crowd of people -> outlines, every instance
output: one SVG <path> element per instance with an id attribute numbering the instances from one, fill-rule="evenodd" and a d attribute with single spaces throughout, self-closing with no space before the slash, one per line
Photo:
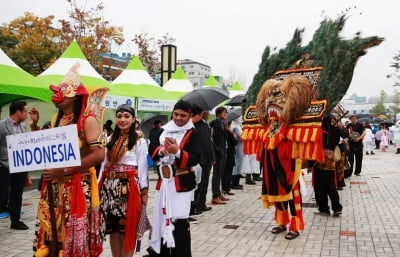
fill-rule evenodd
<path id="1" fill-rule="evenodd" d="M 190 225 L 196 222 L 196 215 L 212 211 L 213 206 L 228 204 L 245 187 L 240 182 L 243 177 L 245 185 L 253 186 L 261 180 L 261 200 L 264 207 L 274 206 L 277 225 L 270 232 L 276 234 L 287 231 L 285 238 L 290 240 L 299 236 L 304 227 L 301 205 L 302 188 L 304 187 L 302 158 L 291 155 L 293 146 L 289 141 L 295 141 L 287 131 L 297 128 L 290 122 L 296 120 L 308 106 L 312 93 L 308 80 L 300 77 L 292 77 L 282 81 L 268 80 L 261 91 L 257 103 L 260 123 L 266 128 L 259 154 L 244 152 L 242 118 L 228 119 L 228 107 L 222 106 L 215 108 L 215 119 L 209 121 L 210 111 L 180 99 L 174 106 L 171 120 L 165 124 L 156 120 L 147 140 L 140 129 L 133 106 L 124 104 L 117 107 L 114 120 L 107 120 L 103 127 L 98 120 L 99 111 L 94 106 L 106 89 L 98 89 L 97 99 L 91 104 L 88 90 L 77 79 L 66 79 L 58 86 L 49 86 L 53 92 L 52 101 L 58 110 L 47 126 L 54 128 L 76 124 L 79 138 L 81 165 L 73 167 L 47 168 L 43 171 L 34 242 L 35 256 L 89 256 L 100 256 L 103 243 L 108 237 L 113 257 L 128 257 L 139 251 L 143 234 L 150 229 L 149 245 L 146 256 L 191 256 L 191 244 Z M 379 141 L 375 148 L 385 152 L 389 143 L 387 130 L 374 134 L 369 124 L 361 124 L 353 114 L 348 124 L 342 124 L 340 118 L 333 113 L 324 114 L 320 127 L 323 157 L 308 158 L 308 171 L 312 173 L 314 192 L 318 210 L 315 214 L 327 216 L 341 216 L 343 208 L 338 193 L 345 185 L 345 178 L 361 175 L 363 154 L 374 155 L 373 144 Z M 26 132 L 24 122 L 30 113 L 29 124 L 32 131 L 38 130 L 39 112 L 34 109 L 29 110 L 26 102 L 17 100 L 10 104 L 10 116 L 0 122 L 0 218 L 11 218 L 10 229 L 27 230 L 28 226 L 21 219 L 21 208 L 23 189 L 27 180 L 27 172 L 9 173 L 6 136 Z M 268 103 L 282 109 L 290 100 L 285 98 L 293 87 L 298 87 L 306 99 L 295 112 L 286 112 L 288 116 L 281 119 L 278 114 L 267 110 Z M 155 190 L 154 212 L 151 221 L 147 217 L 148 190 Z M 154 189 L 149 188 L 149 157 L 159 178 Z M 400 153 L 400 122 L 391 128 L 397 148 L 396 153 Z M 206 196 L 211 184 L 211 195 Z"/>

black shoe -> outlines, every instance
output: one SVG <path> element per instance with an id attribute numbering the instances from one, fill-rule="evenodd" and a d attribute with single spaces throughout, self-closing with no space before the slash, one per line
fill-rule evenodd
<path id="1" fill-rule="evenodd" d="M 200 209 L 200 211 L 205 212 L 205 211 L 209 211 L 213 208 L 209 206 L 207 206 L 205 207 Z"/>
<path id="2" fill-rule="evenodd" d="M 319 212 L 314 212 L 315 215 L 328 216 L 330 216 L 330 211 L 323 211 L 325 212 L 317 211 Z"/>
<path id="3" fill-rule="evenodd" d="M 372 155 L 376 154 L 372 151 L 371 150 L 371 155 Z"/>
<path id="4" fill-rule="evenodd" d="M 26 224 L 20 221 L 15 221 L 17 222 L 12 222 L 10 227 L 11 229 L 22 230 L 28 230 L 29 228 Z"/>
<path id="5" fill-rule="evenodd" d="M 197 224 L 198 223 L 197 219 L 195 219 L 191 217 L 189 217 L 188 220 L 190 224 Z"/>
<path id="6" fill-rule="evenodd" d="M 342 211 L 335 211 L 333 214 L 333 216 L 338 217 L 341 215 L 342 215 Z"/>
<path id="7" fill-rule="evenodd" d="M 254 180 L 246 179 L 246 182 L 245 183 L 249 185 L 255 185 L 256 183 Z"/>
<path id="8" fill-rule="evenodd" d="M 262 181 L 262 178 L 260 177 L 253 177 L 253 180 L 256 181 Z"/>
<path id="9" fill-rule="evenodd" d="M 239 185 L 233 185 L 232 184 L 231 189 L 239 190 L 243 189 L 243 185 L 237 184 Z"/>
<path id="10" fill-rule="evenodd" d="M 366 152 L 366 155 L 369 155 L 369 152 Z"/>
<path id="11" fill-rule="evenodd" d="M 190 212 L 190 216 L 196 216 L 202 214 L 202 211 L 195 209 Z"/>

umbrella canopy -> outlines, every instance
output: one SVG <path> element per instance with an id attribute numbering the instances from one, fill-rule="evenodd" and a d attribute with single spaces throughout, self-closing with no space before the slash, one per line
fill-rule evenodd
<path id="1" fill-rule="evenodd" d="M 0 49 L 0 107 L 15 100 L 22 99 L 27 99 L 32 98 L 40 100 L 47 102 L 51 102 L 51 97 L 52 93 L 48 86 L 49 85 L 43 85 L 32 75 L 25 71 L 17 65 Z"/>
<path id="2" fill-rule="evenodd" d="M 234 120 L 238 118 L 242 115 L 242 109 L 241 107 L 239 108 L 229 109 L 228 112 L 228 116 L 227 118 L 228 122 Z"/>
<path id="3" fill-rule="evenodd" d="M 71 43 L 61 56 L 47 69 L 37 77 L 40 82 L 44 85 L 48 86 L 52 84 L 57 85 L 64 79 L 65 75 L 74 64 L 79 63 L 79 68 L 80 80 L 85 87 L 110 87 L 110 83 L 106 80 L 99 74 L 97 72 L 89 62 L 83 53 L 78 44 L 74 39 Z"/>
<path id="4" fill-rule="evenodd" d="M 233 97 L 232 97 L 226 101 L 225 105 L 232 106 L 239 106 L 243 104 L 243 103 L 246 99 L 246 98 L 245 94 L 239 94 L 237 95 Z"/>
<path id="5" fill-rule="evenodd" d="M 157 114 L 153 114 L 144 118 L 140 123 L 140 127 L 143 132 L 145 138 L 148 138 L 149 134 L 149 132 L 153 127 L 153 122 L 156 120 L 161 120 L 163 123 L 164 124 L 168 122 L 168 117 L 167 115 Z"/>
<path id="6" fill-rule="evenodd" d="M 171 78 L 164 84 L 163 88 L 171 94 L 172 94 L 178 97 L 178 98 L 189 92 L 193 90 L 193 86 L 189 79 L 188 81 L 186 74 L 182 68 L 183 67 L 178 67 L 176 71 L 172 74 Z"/>
<path id="7" fill-rule="evenodd" d="M 196 104 L 201 107 L 205 110 L 211 110 L 220 103 L 229 98 L 229 96 L 228 92 L 218 87 L 204 87 L 197 89 L 190 92 L 183 96 L 181 99 L 189 102 L 192 104 Z"/>
<path id="8" fill-rule="evenodd" d="M 109 92 L 110 95 L 121 95 L 121 91 L 123 96 L 128 96 L 146 98 L 154 99 L 171 100 L 176 100 L 177 98 L 169 93 L 155 82 L 153 78 L 148 74 L 140 60 L 138 56 L 135 56 L 131 61 L 123 72 L 112 82 L 112 86 Z"/>

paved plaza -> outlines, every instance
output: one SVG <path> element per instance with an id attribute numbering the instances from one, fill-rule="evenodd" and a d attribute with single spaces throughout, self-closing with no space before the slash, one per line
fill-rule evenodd
<path id="1" fill-rule="evenodd" d="M 305 175 L 308 191 L 303 200 L 304 207 L 305 229 L 298 238 L 290 241 L 284 238 L 284 233 L 274 235 L 270 231 L 275 225 L 273 220 L 274 210 L 262 208 L 259 198 L 261 187 L 260 181 L 255 185 L 244 185 L 244 190 L 235 190 L 236 195 L 232 196 L 226 205 L 212 206 L 212 210 L 195 217 L 199 223 L 191 225 L 192 237 L 192 249 L 193 257 L 222 257 L 303 256 L 308 257 L 327 256 L 380 256 L 384 257 L 395 256 L 400 256 L 400 155 L 394 154 L 395 150 L 392 145 L 388 152 L 383 153 L 375 149 L 375 155 L 364 155 L 363 167 L 361 176 L 357 177 L 353 176 L 346 180 L 347 185 L 343 191 L 339 191 L 343 207 L 343 213 L 341 217 L 328 217 L 315 215 L 316 208 L 310 174 Z M 37 205 L 39 195 L 38 191 L 33 188 L 24 192 L 23 201 L 23 212 L 22 219 L 31 229 L 26 231 L 9 230 L 9 219 L 0 220 L 0 257 L 32 257 L 32 244 Z M 151 186 L 148 212 L 151 217 L 154 197 L 155 174 L 151 171 Z M 146 252 L 148 232 L 142 242 L 142 250 L 134 256 L 143 256 Z M 101 257 L 111 257 L 108 240 L 104 245 L 104 251 Z M 210 190 L 207 198 L 211 197 Z M 32 177 L 39 176 L 32 173 Z"/>

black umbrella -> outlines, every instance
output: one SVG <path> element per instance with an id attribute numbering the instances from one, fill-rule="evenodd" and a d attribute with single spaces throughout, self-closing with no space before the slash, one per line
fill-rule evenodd
<path id="1" fill-rule="evenodd" d="M 217 87 L 201 87 L 203 88 L 196 89 L 186 94 L 186 95 L 182 96 L 180 100 L 184 100 L 189 102 L 189 103 L 198 105 L 199 106 L 205 110 L 211 110 L 216 106 L 225 100 L 229 99 L 229 93 L 225 90 L 221 88 Z"/>
<path id="2" fill-rule="evenodd" d="M 239 106 L 243 104 L 246 100 L 246 98 L 245 94 L 239 94 L 229 99 L 225 104 L 225 105 L 232 106 Z"/>
<path id="3" fill-rule="evenodd" d="M 241 108 L 229 109 L 228 112 L 228 116 L 227 118 L 228 122 L 234 120 L 238 118 L 242 115 L 242 108 L 240 107 Z"/>
<path id="4" fill-rule="evenodd" d="M 149 132 L 153 127 L 153 123 L 155 120 L 159 120 L 163 122 L 163 124 L 167 123 L 168 121 L 168 117 L 167 115 L 157 114 L 153 114 L 144 118 L 140 123 L 140 127 L 143 132 L 145 138 L 148 138 Z"/>

